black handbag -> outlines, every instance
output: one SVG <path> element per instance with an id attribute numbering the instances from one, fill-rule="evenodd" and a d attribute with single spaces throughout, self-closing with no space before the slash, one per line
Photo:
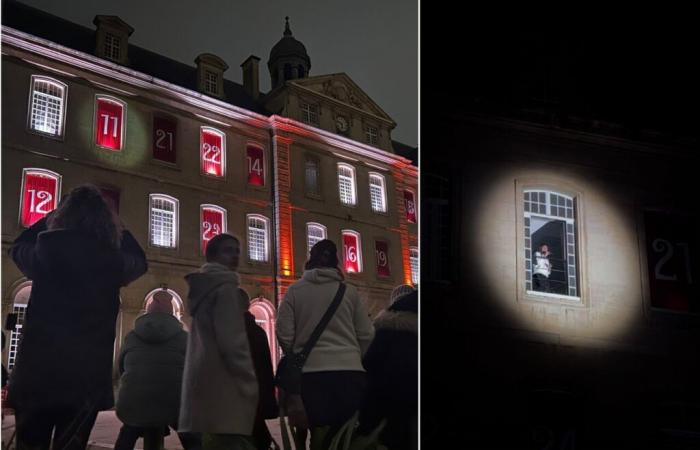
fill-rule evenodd
<path id="1" fill-rule="evenodd" d="M 275 378 L 275 385 L 290 394 L 301 394 L 301 383 L 302 369 L 308 356 L 338 307 L 343 298 L 347 286 L 341 282 L 334 298 L 324 315 L 314 330 L 301 352 L 285 354 L 279 361 Z"/>

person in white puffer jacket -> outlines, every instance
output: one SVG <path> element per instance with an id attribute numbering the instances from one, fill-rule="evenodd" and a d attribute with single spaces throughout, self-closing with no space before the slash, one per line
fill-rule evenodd
<path id="1" fill-rule="evenodd" d="M 550 252 L 547 243 L 542 243 L 539 247 L 539 251 L 534 252 L 533 271 L 533 287 L 535 291 L 550 292 L 549 277 L 551 273 L 551 263 L 549 259 Z"/>

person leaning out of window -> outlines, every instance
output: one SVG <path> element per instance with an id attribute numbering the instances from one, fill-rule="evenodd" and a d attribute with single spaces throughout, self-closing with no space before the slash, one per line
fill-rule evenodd
<path id="1" fill-rule="evenodd" d="M 550 252 L 547 243 L 543 243 L 539 246 L 539 250 L 534 253 L 535 258 L 533 270 L 533 286 L 535 291 L 548 292 L 550 291 L 549 278 L 551 271 L 551 263 L 549 259 Z"/>

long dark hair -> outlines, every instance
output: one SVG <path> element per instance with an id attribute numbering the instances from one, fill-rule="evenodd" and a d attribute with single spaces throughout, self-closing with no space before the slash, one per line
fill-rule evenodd
<path id="1" fill-rule="evenodd" d="M 120 247 L 122 229 L 120 221 L 114 212 L 108 205 L 98 188 L 91 184 L 84 184 L 75 188 L 62 200 L 57 208 L 47 219 L 47 226 L 48 230 L 59 229 L 76 230 L 94 236 L 100 241 L 115 249 Z"/>
<path id="2" fill-rule="evenodd" d="M 342 272 L 339 268 L 339 261 L 337 253 L 337 248 L 334 242 L 328 239 L 323 239 L 315 244 L 311 249 L 309 259 L 305 265 L 305 269 L 309 270 L 317 268 L 335 268 L 342 277 Z"/>

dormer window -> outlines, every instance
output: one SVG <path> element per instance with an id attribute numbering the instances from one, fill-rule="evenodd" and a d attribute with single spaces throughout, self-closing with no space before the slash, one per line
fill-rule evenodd
<path id="1" fill-rule="evenodd" d="M 197 67 L 197 87 L 199 91 L 207 95 L 220 98 L 224 98 L 224 79 L 223 75 L 228 66 L 224 60 L 213 54 L 205 53 L 198 56 L 195 60 Z"/>
<path id="2" fill-rule="evenodd" d="M 120 61 L 120 51 L 121 43 L 119 37 L 111 33 L 107 32 L 106 34 L 105 32 L 104 49 L 105 58 L 106 57 L 115 61 Z"/>
<path id="3" fill-rule="evenodd" d="M 212 94 L 216 95 L 218 92 L 217 88 L 218 82 L 218 78 L 216 73 L 206 70 L 205 73 L 204 87 L 206 92 Z"/>

